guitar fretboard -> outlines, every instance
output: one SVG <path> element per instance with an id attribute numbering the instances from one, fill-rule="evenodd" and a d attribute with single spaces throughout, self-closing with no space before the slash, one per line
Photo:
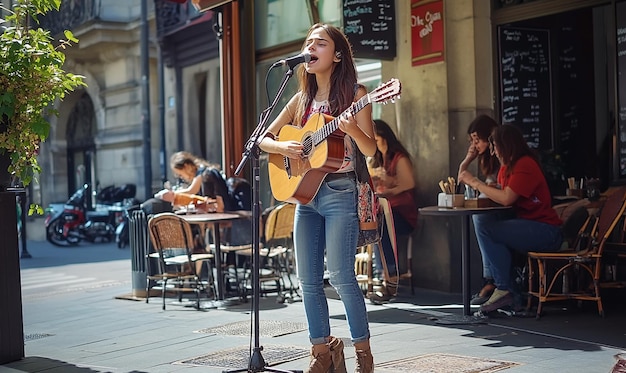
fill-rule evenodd
<path id="1" fill-rule="evenodd" d="M 309 137 L 305 140 L 303 144 L 304 148 L 303 150 L 306 155 L 313 147 L 318 145 L 322 142 L 331 134 L 338 129 L 340 121 L 340 117 L 345 113 L 350 112 L 353 116 L 357 113 L 369 104 L 370 104 L 370 96 L 371 95 L 367 94 L 360 99 L 352 106 L 343 112 L 337 117 L 325 124 L 323 127 L 316 131 Z"/>

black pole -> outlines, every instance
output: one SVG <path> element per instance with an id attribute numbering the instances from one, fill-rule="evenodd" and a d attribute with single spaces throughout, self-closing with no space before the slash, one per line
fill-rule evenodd
<path id="1" fill-rule="evenodd" d="M 147 19 L 147 0 L 141 0 L 141 35 L 140 39 L 141 71 L 142 115 L 143 143 L 144 172 L 145 198 L 149 198 L 153 195 L 152 186 L 151 150 L 151 132 L 150 109 L 149 80 L 149 27 Z"/>
<path id="2" fill-rule="evenodd" d="M 260 324 L 259 320 L 260 284 L 260 233 L 259 228 L 260 216 L 260 178 L 259 174 L 260 164 L 259 160 L 260 150 L 258 146 L 261 140 L 270 116 L 276 106 L 286 87 L 288 81 L 293 74 L 293 68 L 291 65 L 289 69 L 285 74 L 282 81 L 275 98 L 268 108 L 261 113 L 257 126 L 248 140 L 243 155 L 242 159 L 235 171 L 235 175 L 239 175 L 246 162 L 251 158 L 252 192 L 253 199 L 252 212 L 252 239 L 253 261 L 252 277 L 253 281 L 253 322 L 254 346 L 249 360 L 248 367 L 235 370 L 226 370 L 222 373 L 234 373 L 241 372 L 256 373 L 260 372 L 293 373 L 300 373 L 303 371 L 297 370 L 284 370 L 267 367 L 261 351 L 264 349 L 260 344 Z"/>
<path id="3" fill-rule="evenodd" d="M 164 78 L 164 69 L 162 48 L 159 44 L 158 49 L 157 72 L 158 70 L 158 99 L 159 121 L 160 138 L 159 161 L 161 181 L 164 182 L 167 180 L 166 143 L 165 136 L 166 136 L 165 125 L 165 101 Z"/>
<path id="4" fill-rule="evenodd" d="M 27 247 L 26 225 L 27 205 L 26 190 L 22 191 L 24 192 L 18 194 L 19 201 L 21 209 L 21 229 L 20 233 L 21 243 L 21 253 L 20 258 L 24 259 L 27 258 L 32 258 L 31 254 L 28 252 Z"/>

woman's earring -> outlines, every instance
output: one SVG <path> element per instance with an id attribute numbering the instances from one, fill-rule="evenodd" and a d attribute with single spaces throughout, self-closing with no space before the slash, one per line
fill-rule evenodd
<path id="1" fill-rule="evenodd" d="M 336 51 L 338 52 L 335 52 L 335 61 L 333 62 L 340 62 L 342 57 L 342 55 L 340 51 Z"/>

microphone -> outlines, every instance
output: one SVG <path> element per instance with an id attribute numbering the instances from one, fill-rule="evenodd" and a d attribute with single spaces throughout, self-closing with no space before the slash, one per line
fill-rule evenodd
<path id="1" fill-rule="evenodd" d="M 310 62 L 311 58 L 311 54 L 307 53 L 306 51 L 295 56 L 292 56 L 278 61 L 273 64 L 272 67 L 274 67 L 282 65 L 288 65 L 290 69 L 301 63 L 306 63 Z"/>

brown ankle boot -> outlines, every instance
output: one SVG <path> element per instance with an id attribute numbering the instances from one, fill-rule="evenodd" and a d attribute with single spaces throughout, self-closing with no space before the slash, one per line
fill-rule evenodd
<path id="1" fill-rule="evenodd" d="M 311 349 L 311 358 L 309 367 L 304 373 L 346 373 L 343 349 L 344 345 L 342 340 L 331 336 L 328 343 L 313 345 Z"/>
<path id="2" fill-rule="evenodd" d="M 373 358 L 370 347 L 369 340 L 361 342 L 354 343 L 356 355 L 355 373 L 374 373 L 374 365 Z"/>
<path id="3" fill-rule="evenodd" d="M 311 347 L 310 364 L 307 370 L 305 370 L 305 373 L 328 373 L 332 366 L 332 359 L 329 347 L 326 343 L 321 344 L 316 344 Z"/>
<path id="4" fill-rule="evenodd" d="M 330 336 L 328 345 L 330 349 L 334 371 L 334 373 L 348 373 L 345 365 L 345 359 L 343 350 L 344 348 L 344 344 L 342 340 L 336 337 Z"/>

